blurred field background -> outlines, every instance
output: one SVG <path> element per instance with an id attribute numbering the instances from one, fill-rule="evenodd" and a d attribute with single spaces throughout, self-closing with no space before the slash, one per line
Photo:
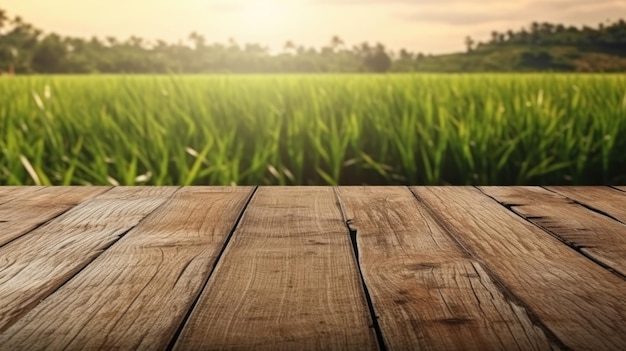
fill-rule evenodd
<path id="1" fill-rule="evenodd" d="M 337 74 L 331 75 L 91 76 L 25 76 L 0 79 L 0 185 L 180 185 L 317 184 L 321 185 L 452 184 L 528 185 L 533 184 L 613 184 L 626 182 L 626 75 L 524 74 L 413 74 L 395 75 Z"/>

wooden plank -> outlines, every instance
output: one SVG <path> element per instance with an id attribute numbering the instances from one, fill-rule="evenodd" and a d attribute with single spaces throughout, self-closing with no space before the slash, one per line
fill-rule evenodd
<path id="1" fill-rule="evenodd" d="M 173 187 L 118 187 L 83 203 L 30 233 L 0 248 L 0 302 L 0 333 L 67 281 L 124 234 L 165 201 L 178 189 Z"/>
<path id="2" fill-rule="evenodd" d="M 427 207 L 442 226 L 458 239 L 459 243 L 481 261 L 515 296 L 523 301 L 541 321 L 550 330 L 568 347 L 577 350 L 621 350 L 626 343 L 626 305 L 624 301 L 625 281 L 594 263 L 547 233 L 519 217 L 476 189 L 468 187 L 429 187 L 423 188 L 411 187 L 419 200 Z"/>
<path id="3" fill-rule="evenodd" d="M 23 235 L 38 226 L 70 209 L 83 201 L 102 193 L 109 189 L 109 187 L 44 187 L 37 189 L 30 189 L 30 187 L 20 187 L 11 194 L 12 200 L 0 205 L 0 247 L 13 240 Z M 22 188 L 25 192 L 21 192 Z"/>
<path id="4" fill-rule="evenodd" d="M 144 349 L 155 350 L 167 347 L 207 279 L 216 258 L 252 191 L 253 187 L 188 187 L 177 192 L 169 201 L 100 256 L 75 277 L 0 335 L 0 342 L 6 349 L 71 349 Z"/>
<path id="5" fill-rule="evenodd" d="M 601 211 L 626 224 L 626 194 L 617 190 L 608 187 L 574 186 L 553 186 L 546 189 L 553 191 L 594 209 Z"/>
<path id="6" fill-rule="evenodd" d="M 37 191 L 47 188 L 44 186 L 0 186 L 0 199 L 4 199 L 6 197 L 11 197 L 15 195 L 19 195 Z"/>
<path id="7" fill-rule="evenodd" d="M 598 262 L 626 276 L 626 226 L 605 216 L 590 210 L 562 196 L 539 187 L 480 187 L 483 192 L 494 198 L 531 222 L 543 228 L 557 236 L 569 245 L 574 247 Z"/>
<path id="8" fill-rule="evenodd" d="M 369 326 L 371 321 L 350 242 L 349 233 L 345 226 L 332 187 L 261 187 L 257 191 L 190 317 L 175 346 L 177 350 L 217 349 L 222 350 L 372 350 L 377 348 L 375 333 Z"/>
<path id="9" fill-rule="evenodd" d="M 507 299 L 491 280 L 480 263 L 473 259 L 454 242 L 417 201 L 411 192 L 406 187 L 339 187 L 338 192 L 350 225 L 356 231 L 360 265 L 383 333 L 386 346 L 390 350 L 493 350 L 497 349 L 516 350 L 550 350 L 550 343 L 540 328 L 532 323 L 524 308 Z"/>
<path id="10" fill-rule="evenodd" d="M 28 194 L 44 189 L 46 187 L 40 186 L 0 186 L 0 205 L 1 205 L 14 200 Z"/>
<path id="11" fill-rule="evenodd" d="M 621 191 L 626 192 L 626 186 L 616 186 L 615 188 Z"/>

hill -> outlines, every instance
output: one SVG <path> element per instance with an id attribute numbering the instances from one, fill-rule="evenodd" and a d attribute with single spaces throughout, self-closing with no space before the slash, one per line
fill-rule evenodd
<path id="1" fill-rule="evenodd" d="M 371 44 L 367 42 L 348 47 L 340 37 L 334 36 L 327 45 L 320 48 L 306 47 L 287 40 L 281 53 L 271 53 L 268 48 L 256 43 L 238 44 L 234 39 L 226 43 L 208 43 L 203 35 L 195 32 L 191 33 L 186 42 L 168 43 L 161 40 L 150 42 L 134 35 L 124 41 L 113 37 L 87 39 L 62 36 L 54 33 L 47 34 L 18 16 L 10 18 L 5 10 L 0 9 L 0 73 L 17 74 L 49 73 L 286 73 L 365 72 L 499 72 L 569 71 L 574 72 L 626 72 L 626 23 L 623 19 L 613 23 L 599 24 L 597 28 L 566 26 L 561 24 L 541 23 L 535 22 L 519 31 L 492 32 L 490 42 L 477 42 L 469 37 L 465 38 L 467 52 L 441 55 L 427 55 L 403 49 L 393 53 L 381 43 Z"/>
<path id="2" fill-rule="evenodd" d="M 567 27 L 561 24 L 541 23 L 534 22 L 529 27 L 516 32 L 510 30 L 505 33 L 492 32 L 490 42 L 475 44 L 471 38 L 466 38 L 467 52 L 447 55 L 418 57 L 412 65 L 415 71 L 471 72 L 476 71 L 516 71 L 520 72 L 537 71 L 615 72 L 626 72 L 626 21 L 620 20 L 607 25 L 599 24 L 597 28 L 586 27 L 578 28 L 573 26 Z M 406 61 L 404 68 L 408 66 Z"/>

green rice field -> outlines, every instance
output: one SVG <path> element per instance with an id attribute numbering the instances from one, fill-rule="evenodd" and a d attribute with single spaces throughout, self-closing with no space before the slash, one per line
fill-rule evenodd
<path id="1" fill-rule="evenodd" d="M 38 184 L 43 185 L 211 185 L 290 184 L 313 185 L 476 184 L 491 185 L 572 184 L 626 184 L 626 75 L 522 74 L 458 75 L 426 75 L 251 75 L 187 76 L 60 76 L 0 77 L 0 185 Z"/>

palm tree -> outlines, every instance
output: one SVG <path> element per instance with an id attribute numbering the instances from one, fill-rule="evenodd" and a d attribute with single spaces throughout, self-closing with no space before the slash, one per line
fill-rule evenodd
<path id="1" fill-rule="evenodd" d="M 401 60 L 411 61 L 413 58 L 413 54 L 405 49 L 406 48 L 401 48 L 399 55 Z"/>
<path id="2" fill-rule="evenodd" d="M 359 47 L 355 47 L 356 49 L 355 51 L 361 56 L 365 56 L 371 53 L 372 49 L 368 42 L 362 42 Z"/>
<path id="3" fill-rule="evenodd" d="M 344 42 L 339 36 L 335 35 L 331 38 L 330 45 L 333 50 L 334 51 L 344 46 L 345 43 Z"/>
<path id="4" fill-rule="evenodd" d="M 5 10 L 0 9 L 0 33 L 3 31 L 1 31 L 5 24 L 6 23 L 7 23 L 9 18 Z"/>
<path id="5" fill-rule="evenodd" d="M 23 20 L 20 16 L 16 16 L 12 21 L 13 25 L 15 26 L 19 26 L 23 24 L 24 24 Z"/>
<path id="6" fill-rule="evenodd" d="M 204 36 L 194 31 L 193 32 L 189 34 L 188 39 L 193 43 L 195 51 L 204 48 L 206 45 L 206 40 Z"/>
<path id="7" fill-rule="evenodd" d="M 498 41 L 499 33 L 496 31 L 492 31 L 491 34 L 492 39 L 491 42 L 493 43 L 497 43 Z"/>
<path id="8" fill-rule="evenodd" d="M 515 37 L 515 34 L 513 30 L 507 30 L 507 33 L 506 31 L 508 41 L 513 41 Z"/>
<path id="9" fill-rule="evenodd" d="M 467 48 L 467 51 L 468 53 L 473 51 L 474 50 L 474 46 L 475 42 L 470 36 L 466 36 L 465 39 L 465 44 Z"/>
<path id="10" fill-rule="evenodd" d="M 228 40 L 228 49 L 233 52 L 239 52 L 240 50 L 239 44 L 237 42 L 233 37 L 230 37 Z"/>
<path id="11" fill-rule="evenodd" d="M 143 38 L 136 36 L 133 35 L 127 40 L 126 44 L 134 48 L 144 48 L 145 43 Z"/>
<path id="12" fill-rule="evenodd" d="M 554 30 L 554 25 L 548 22 L 542 22 L 540 26 L 540 31 L 546 33 L 552 33 Z"/>
<path id="13" fill-rule="evenodd" d="M 283 51 L 287 53 L 292 53 L 296 48 L 296 46 L 293 41 L 289 40 L 287 41 L 286 41 L 283 47 Z"/>
<path id="14" fill-rule="evenodd" d="M 523 44 L 528 44 L 529 42 L 530 35 L 526 29 L 524 28 L 522 28 L 520 32 L 520 37 Z"/>
<path id="15" fill-rule="evenodd" d="M 118 39 L 112 36 L 108 36 L 107 38 L 106 36 L 106 40 L 109 46 L 116 46 L 118 43 Z"/>
<path id="16" fill-rule="evenodd" d="M 532 22 L 531 25 L 530 30 L 531 28 L 531 33 L 537 33 L 539 31 L 540 25 L 538 22 Z"/>
<path id="17" fill-rule="evenodd" d="M 562 24 L 558 24 L 555 28 L 556 33 L 561 33 L 565 32 L 566 29 L 564 25 Z"/>

